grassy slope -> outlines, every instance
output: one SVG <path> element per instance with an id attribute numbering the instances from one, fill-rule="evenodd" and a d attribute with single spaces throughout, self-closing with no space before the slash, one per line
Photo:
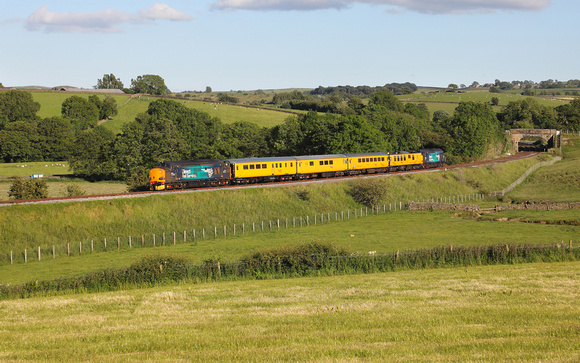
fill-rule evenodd
<path id="1" fill-rule="evenodd" d="M 6 301 L 0 301 L 0 322 L 4 334 L 0 334 L 0 360 L 135 361 L 402 361 L 577 361 L 580 345 L 580 332 L 578 328 L 580 277 L 578 262 L 439 269 L 362 275 L 275 280 L 193 284 L 109 293 L 85 294 Z"/>

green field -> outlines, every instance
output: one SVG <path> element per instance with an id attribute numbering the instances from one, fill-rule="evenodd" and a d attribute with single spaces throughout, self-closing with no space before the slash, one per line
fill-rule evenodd
<path id="1" fill-rule="evenodd" d="M 580 347 L 579 313 L 580 267 L 579 262 L 563 262 L 408 271 L 375 274 L 320 277 L 278 280 L 185 284 L 138 290 L 1 301 L 0 360 L 5 361 L 225 361 L 313 361 L 317 362 L 368 361 L 420 362 L 463 361 L 573 362 L 577 360 Z"/>
<path id="2" fill-rule="evenodd" d="M 175 99 L 179 102 L 183 102 L 187 106 L 209 114 L 214 117 L 218 117 L 223 122 L 227 124 L 239 121 L 253 122 L 263 127 L 272 127 L 283 122 L 288 117 L 292 115 L 292 113 L 277 111 L 270 108 L 256 107 L 246 107 L 238 105 L 230 105 L 211 101 L 195 100 L 197 98 L 193 97 L 190 99 Z M 128 122 L 133 121 L 138 114 L 146 111 L 150 102 L 158 98 L 149 96 L 121 95 L 111 95 L 117 102 L 119 114 L 102 124 L 117 134 L 121 131 L 122 125 Z M 40 103 L 41 107 L 38 115 L 43 118 L 57 116 L 61 116 L 61 106 L 65 99 L 73 95 L 88 98 L 90 93 L 74 93 L 44 92 L 36 91 L 31 93 L 35 101 Z M 99 95 L 103 100 L 105 95 Z"/>

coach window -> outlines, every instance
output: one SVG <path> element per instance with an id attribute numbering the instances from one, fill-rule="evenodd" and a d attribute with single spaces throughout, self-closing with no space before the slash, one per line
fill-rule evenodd
<path id="1" fill-rule="evenodd" d="M 333 165 L 333 160 L 330 160 L 330 165 Z"/>
<path id="2" fill-rule="evenodd" d="M 314 165 L 314 162 L 312 161 L 310 161 L 309 165 L 312 166 Z"/>
<path id="3" fill-rule="evenodd" d="M 267 169 L 267 164 L 262 164 L 262 168 L 265 169 Z"/>
<path id="4" fill-rule="evenodd" d="M 293 167 L 293 163 L 292 164 L 291 162 L 290 167 Z"/>
<path id="5" fill-rule="evenodd" d="M 248 170 L 248 165 L 243 165 L 243 170 Z"/>
<path id="6" fill-rule="evenodd" d="M 248 166 L 250 167 L 249 168 L 252 170 L 254 169 L 254 165 L 252 164 Z"/>
<path id="7" fill-rule="evenodd" d="M 329 163 L 328 159 L 327 161 L 326 159 L 324 162 L 324 165 L 328 165 Z"/>

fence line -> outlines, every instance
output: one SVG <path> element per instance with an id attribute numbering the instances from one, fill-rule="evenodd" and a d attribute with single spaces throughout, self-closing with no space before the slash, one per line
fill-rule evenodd
<path id="1" fill-rule="evenodd" d="M 364 207 L 331 212 L 316 212 L 312 214 L 290 217 L 293 223 L 289 223 L 290 218 L 275 218 L 258 221 L 252 221 L 251 233 L 274 232 L 291 228 L 307 227 L 311 225 L 326 224 L 333 222 L 339 222 L 355 218 L 359 218 L 381 213 L 397 212 L 407 210 L 409 202 L 390 202 L 388 208 L 386 204 L 369 207 Z M 39 261 L 51 255 L 54 260 L 58 256 L 66 255 L 67 257 L 89 253 L 110 251 L 113 247 L 110 242 L 111 238 L 104 237 L 97 239 L 87 239 L 78 242 L 78 249 L 71 249 L 71 242 L 59 246 L 59 245 L 38 246 L 32 253 Z M 161 232 L 161 245 L 157 233 L 147 234 L 141 234 L 141 244 L 135 244 L 132 236 L 117 236 L 116 250 L 149 247 L 166 246 L 167 232 Z M 200 228 L 190 229 L 191 233 L 188 240 L 188 230 L 179 233 L 173 231 L 173 244 L 190 242 L 196 245 L 199 239 L 207 239 L 206 226 L 202 226 L 200 236 Z M 0 257 L 0 264 L 4 261 L 14 264 L 20 262 L 28 263 L 30 250 L 26 247 L 22 253 L 12 250 Z M 219 232 L 222 228 L 217 225 L 210 227 L 214 239 L 220 237 L 233 237 L 241 235 L 236 226 L 240 224 L 232 223 L 229 228 L 227 224 L 223 224 L 223 232 Z M 486 195 L 477 193 L 468 195 L 446 196 L 430 199 L 439 201 L 448 200 L 467 201 L 484 199 Z M 242 235 L 246 234 L 246 222 L 242 222 Z M 86 246 L 90 243 L 90 249 Z M 257 223 L 259 227 L 256 232 Z"/>

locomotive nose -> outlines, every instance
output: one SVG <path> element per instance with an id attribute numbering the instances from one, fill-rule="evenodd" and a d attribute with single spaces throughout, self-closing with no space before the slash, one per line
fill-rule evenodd
<path id="1" fill-rule="evenodd" d="M 165 189 L 165 183 L 166 179 L 165 174 L 165 170 L 164 170 L 160 168 L 154 168 L 150 170 L 149 175 L 149 179 L 150 189 L 153 190 L 161 190 Z"/>

